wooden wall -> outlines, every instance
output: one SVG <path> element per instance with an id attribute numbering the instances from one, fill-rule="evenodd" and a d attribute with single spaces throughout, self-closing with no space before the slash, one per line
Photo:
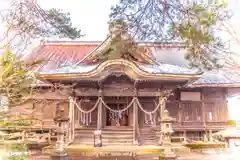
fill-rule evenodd
<path id="1" fill-rule="evenodd" d="M 191 122 L 197 122 L 195 121 L 204 122 L 202 121 L 209 122 L 223 122 L 228 120 L 228 112 L 226 96 L 226 90 L 222 88 L 203 88 L 201 89 L 192 89 L 187 91 L 191 92 L 195 92 L 197 91 L 201 92 L 201 100 L 197 101 L 181 101 L 180 94 L 181 91 L 178 90 L 173 96 L 169 97 L 166 106 L 169 111 L 170 116 L 175 117 L 179 123 L 184 121 Z M 37 95 L 36 94 L 35 98 L 42 99 L 47 98 L 50 103 L 44 106 L 41 101 L 37 102 L 36 101 L 28 102 L 20 106 L 13 108 L 11 113 L 15 114 L 19 112 L 22 108 L 31 109 L 37 112 L 42 113 L 40 118 L 47 122 L 52 123 L 54 116 L 55 118 L 57 107 L 63 107 L 65 111 L 65 116 L 68 116 L 69 103 L 64 96 L 56 92 L 52 93 L 49 92 Z M 148 103 L 141 102 L 141 103 L 145 109 L 150 111 L 154 109 L 155 107 L 152 102 Z M 144 114 L 139 108 L 139 122 L 142 126 L 144 122 Z M 97 108 L 92 114 L 92 123 L 96 125 L 97 117 Z M 84 104 L 84 109 L 87 110 L 91 109 L 95 103 L 91 103 L 87 104 Z M 129 120 L 130 118 L 129 124 L 133 123 L 132 122 L 132 111 L 130 106 L 129 115 Z M 104 118 L 107 115 L 103 115 Z M 103 120 L 104 124 L 106 120 Z M 103 114 L 105 114 L 104 109 Z M 65 101 L 62 100 L 65 99 Z"/>
<path id="2" fill-rule="evenodd" d="M 190 96 L 188 101 L 181 101 L 179 91 L 173 96 L 169 99 L 166 106 L 169 111 L 170 116 L 171 116 L 175 118 L 179 121 L 204 121 L 208 122 L 215 121 L 227 121 L 228 119 L 228 110 L 227 105 L 226 94 L 225 90 L 221 88 L 209 89 L 205 88 L 207 89 L 202 89 L 200 90 L 201 94 L 201 100 L 197 101 L 193 101 Z M 188 92 L 194 92 L 197 90 L 192 90 Z"/>

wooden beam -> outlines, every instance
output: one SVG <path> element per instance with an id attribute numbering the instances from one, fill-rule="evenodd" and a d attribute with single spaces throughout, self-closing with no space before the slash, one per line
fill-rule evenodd
<path id="1" fill-rule="evenodd" d="M 130 89 L 117 89 L 111 88 L 113 89 L 108 88 L 110 89 L 105 89 L 102 91 L 102 95 L 105 96 L 113 96 L 128 97 L 132 97 L 134 94 L 135 93 L 134 90 Z M 164 90 L 161 91 L 156 89 L 148 89 L 144 90 L 142 89 L 137 91 L 137 96 L 142 97 L 157 97 L 162 96 L 167 93 L 164 93 Z M 75 89 L 75 92 L 77 96 L 98 96 L 99 94 L 97 89 Z"/>

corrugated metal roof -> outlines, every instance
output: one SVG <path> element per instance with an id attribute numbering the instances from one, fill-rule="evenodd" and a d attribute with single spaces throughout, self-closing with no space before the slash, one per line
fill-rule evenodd
<path id="1" fill-rule="evenodd" d="M 212 70 L 214 71 L 210 71 L 204 72 L 201 78 L 195 82 L 193 83 L 196 84 L 200 85 L 209 84 L 240 84 L 240 75 L 236 72 L 230 72 L 226 70 Z"/>

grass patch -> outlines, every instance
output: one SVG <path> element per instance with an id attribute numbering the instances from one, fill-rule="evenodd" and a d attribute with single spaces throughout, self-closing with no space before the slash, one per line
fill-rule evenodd
<path id="1" fill-rule="evenodd" d="M 191 149 L 214 149 L 221 148 L 225 148 L 225 144 L 219 143 L 221 144 L 213 143 L 199 143 L 195 144 L 191 143 L 193 144 L 187 144 L 183 145 Z"/>
<path id="2" fill-rule="evenodd" d="M 70 155 L 74 155 L 91 156 L 95 156 L 101 154 L 118 154 L 125 153 L 123 154 L 129 153 L 129 154 L 133 153 L 137 155 L 142 155 L 155 154 L 159 155 L 162 154 L 163 148 L 164 147 L 152 146 L 113 146 L 109 146 L 96 148 L 92 146 L 76 145 L 71 145 L 73 146 L 69 146 L 65 147 L 66 152 Z"/>

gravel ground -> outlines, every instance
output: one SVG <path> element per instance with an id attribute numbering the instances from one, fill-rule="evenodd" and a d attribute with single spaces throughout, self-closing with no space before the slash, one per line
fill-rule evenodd
<path id="1" fill-rule="evenodd" d="M 177 159 L 180 160 L 240 160 L 240 152 L 238 151 L 236 152 L 214 152 L 210 153 L 212 152 L 205 153 L 199 154 L 201 153 L 191 153 L 187 155 L 183 155 Z"/>

